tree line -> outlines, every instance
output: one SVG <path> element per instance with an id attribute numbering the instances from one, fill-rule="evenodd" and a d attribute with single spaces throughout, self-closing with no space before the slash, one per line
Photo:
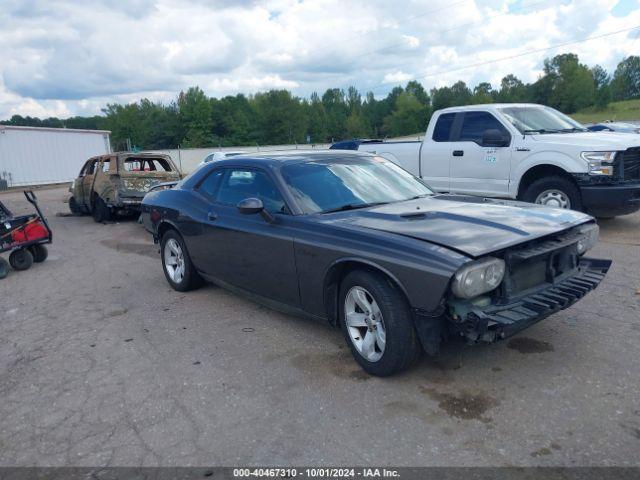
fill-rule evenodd
<path id="1" fill-rule="evenodd" d="M 434 88 L 427 92 L 418 81 L 410 81 L 403 87 L 395 87 L 383 99 L 376 99 L 372 91 L 362 95 L 353 85 L 346 90 L 331 87 L 321 95 L 314 93 L 308 98 L 300 98 L 285 90 L 272 90 L 251 95 L 238 94 L 221 98 L 209 97 L 197 86 L 181 92 L 174 102 L 164 104 L 145 99 L 129 104 L 108 104 L 101 115 L 61 119 L 53 117 L 44 119 L 15 115 L 1 124 L 67 128 L 100 129 L 110 130 L 114 149 L 125 149 L 128 145 L 143 149 L 155 149 L 249 145 L 324 143 L 346 138 L 389 137 L 414 134 L 425 130 L 432 112 L 450 106 L 497 102 L 532 102 L 551 106 L 569 114 L 591 105 L 603 109 L 612 101 L 640 98 L 640 56 L 630 56 L 620 61 L 612 75 L 599 65 L 590 68 L 580 62 L 576 54 L 568 53 L 545 59 L 542 75 L 533 83 L 525 83 L 512 74 L 506 75 L 497 88 L 484 81 L 472 89 L 461 80 L 450 86 Z"/>

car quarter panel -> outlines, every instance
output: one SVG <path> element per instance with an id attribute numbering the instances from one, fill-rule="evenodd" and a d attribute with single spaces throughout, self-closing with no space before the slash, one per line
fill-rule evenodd
<path id="1" fill-rule="evenodd" d="M 296 262 L 302 303 L 304 309 L 311 314 L 324 317 L 329 313 L 325 304 L 326 282 L 333 267 L 345 262 L 355 262 L 367 265 L 386 274 L 399 285 L 405 294 L 411 307 L 428 313 L 438 310 L 451 278 L 460 265 L 467 262 L 469 258 L 445 248 L 428 243 L 393 234 L 354 228 L 344 228 L 325 223 L 316 223 L 313 215 L 307 218 L 301 217 L 301 226 L 296 230 L 295 245 Z"/>

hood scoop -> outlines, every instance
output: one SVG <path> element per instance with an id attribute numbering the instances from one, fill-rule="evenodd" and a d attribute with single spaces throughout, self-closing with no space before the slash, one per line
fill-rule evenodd
<path id="1" fill-rule="evenodd" d="M 428 217 L 426 213 L 422 212 L 417 212 L 419 213 L 411 213 L 401 214 L 400 217 L 410 221 L 413 220 L 420 220 L 425 219 Z"/>

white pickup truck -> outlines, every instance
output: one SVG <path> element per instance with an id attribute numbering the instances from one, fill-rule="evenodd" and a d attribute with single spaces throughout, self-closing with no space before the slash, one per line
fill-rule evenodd
<path id="1" fill-rule="evenodd" d="M 423 179 L 436 191 L 515 199 L 557 207 L 584 210 L 598 217 L 610 217 L 632 213 L 640 209 L 640 138 L 636 135 L 611 132 L 590 132 L 580 124 L 552 108 L 533 104 L 490 104 L 447 108 L 433 114 L 422 142 L 386 142 L 378 140 L 354 140 L 339 142 L 331 146 L 332 149 L 347 149 L 372 152 L 390 160 Z"/>

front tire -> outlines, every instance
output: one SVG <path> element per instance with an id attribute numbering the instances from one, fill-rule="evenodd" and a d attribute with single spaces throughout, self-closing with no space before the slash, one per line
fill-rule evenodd
<path id="1" fill-rule="evenodd" d="M 173 289 L 183 292 L 195 289 L 201 286 L 203 282 L 192 263 L 185 244 L 181 236 L 174 230 L 169 230 L 162 236 L 161 245 L 161 254 L 163 270 L 167 280 Z"/>
<path id="2" fill-rule="evenodd" d="M 404 296 L 390 280 L 381 274 L 358 270 L 349 273 L 341 282 L 339 301 L 339 317 L 344 336 L 355 359 L 365 371 L 374 376 L 390 376 L 405 370 L 417 361 L 421 353 L 421 347 L 414 326 L 410 308 Z"/>
<path id="3" fill-rule="evenodd" d="M 14 270 L 20 271 L 29 269 L 33 264 L 34 260 L 33 256 L 29 250 L 25 248 L 21 248 L 12 252 L 9 257 L 9 262 Z"/>
<path id="4" fill-rule="evenodd" d="M 561 176 L 550 176 L 541 178 L 531 183 L 525 190 L 522 196 L 522 200 L 526 202 L 544 205 L 549 207 L 569 209 L 582 211 L 582 204 L 579 190 L 574 183 L 570 180 Z"/>

